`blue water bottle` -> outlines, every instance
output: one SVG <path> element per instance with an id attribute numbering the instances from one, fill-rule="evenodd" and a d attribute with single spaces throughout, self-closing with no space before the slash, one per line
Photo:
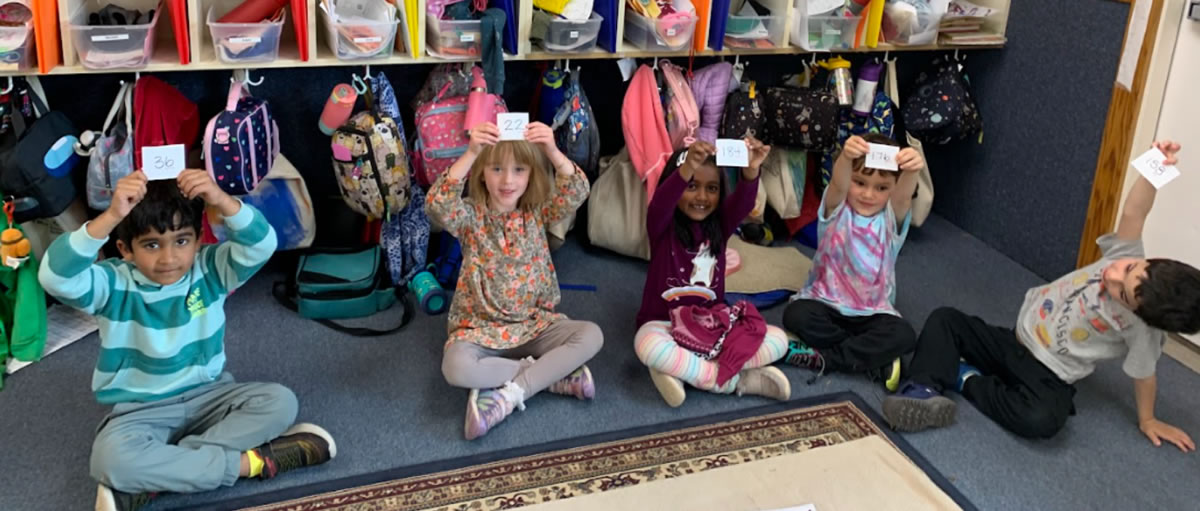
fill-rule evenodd
<path id="1" fill-rule="evenodd" d="M 422 271 L 412 278 L 409 284 L 409 287 L 417 297 L 419 305 L 426 314 L 433 315 L 437 315 L 445 312 L 448 306 L 448 302 L 446 293 L 441 287 L 433 274 L 428 271 Z"/>

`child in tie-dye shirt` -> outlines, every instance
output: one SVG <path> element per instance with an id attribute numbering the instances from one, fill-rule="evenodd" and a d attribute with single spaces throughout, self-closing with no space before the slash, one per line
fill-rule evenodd
<path id="1" fill-rule="evenodd" d="M 925 165 L 922 155 L 910 148 L 900 149 L 895 157 L 899 171 L 866 167 L 866 156 L 873 144 L 897 147 L 896 142 L 883 135 L 870 134 L 850 137 L 835 164 L 832 178 L 825 192 L 819 212 L 818 245 L 808 283 L 785 310 L 783 321 L 785 327 L 800 338 L 790 342 L 787 362 L 820 371 L 866 372 L 883 380 L 890 391 L 899 384 L 899 356 L 912 350 L 915 345 L 915 332 L 895 308 L 895 261 L 909 229 L 911 200 L 916 186 L 918 173 Z"/>

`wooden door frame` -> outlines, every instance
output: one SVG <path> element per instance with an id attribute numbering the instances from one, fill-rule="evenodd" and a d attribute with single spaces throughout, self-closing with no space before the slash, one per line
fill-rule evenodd
<path id="1" fill-rule="evenodd" d="M 1165 0 L 1136 0 L 1144 2 L 1152 2 L 1147 25 L 1140 49 L 1131 90 L 1114 84 L 1099 152 L 1087 215 L 1081 236 L 1076 266 L 1081 267 L 1100 259 L 1101 253 L 1095 241 L 1100 235 L 1113 231 L 1123 192 L 1126 167 L 1131 159 L 1137 123 L 1164 8 Z M 1131 5 L 1126 27 L 1127 32 L 1134 8 L 1130 0 L 1118 0 Z"/>

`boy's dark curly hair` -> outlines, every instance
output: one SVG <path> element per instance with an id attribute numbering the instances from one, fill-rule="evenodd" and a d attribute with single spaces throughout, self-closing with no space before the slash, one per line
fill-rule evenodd
<path id="1" fill-rule="evenodd" d="M 1175 260 L 1155 258 L 1147 260 L 1146 277 L 1134 291 L 1138 301 L 1138 307 L 1134 312 L 1150 326 L 1172 333 L 1194 334 L 1200 332 L 1200 270 L 1187 264 Z"/>
<path id="2" fill-rule="evenodd" d="M 183 196 L 174 180 L 148 181 L 144 198 L 115 229 L 116 238 L 132 248 L 133 239 L 153 231 L 163 232 L 192 227 L 198 237 L 202 231 L 202 219 L 204 204 L 199 198 L 189 200 Z"/>

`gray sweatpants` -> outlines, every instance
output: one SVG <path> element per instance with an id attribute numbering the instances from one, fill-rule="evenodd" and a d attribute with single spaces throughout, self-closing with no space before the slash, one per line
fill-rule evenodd
<path id="1" fill-rule="evenodd" d="M 600 349 L 603 343 L 603 334 L 595 323 L 582 321 L 564 320 L 553 324 L 534 339 L 520 346 L 504 350 L 489 349 L 469 342 L 455 342 L 447 347 L 443 357 L 442 372 L 447 382 L 454 386 L 472 389 L 489 389 L 499 387 L 510 381 L 517 383 L 524 391 L 527 399 L 568 375 L 592 358 Z M 537 361 L 533 365 L 519 361 L 527 356 L 535 357 Z"/>
<path id="2" fill-rule="evenodd" d="M 277 437 L 293 424 L 298 410 L 298 400 L 290 389 L 276 383 L 236 383 L 230 374 L 224 373 L 218 381 L 170 398 L 148 403 L 119 403 L 101 423 L 91 454 L 91 475 L 107 487 L 126 492 L 199 492 L 233 485 L 238 477 L 242 453 Z"/>

